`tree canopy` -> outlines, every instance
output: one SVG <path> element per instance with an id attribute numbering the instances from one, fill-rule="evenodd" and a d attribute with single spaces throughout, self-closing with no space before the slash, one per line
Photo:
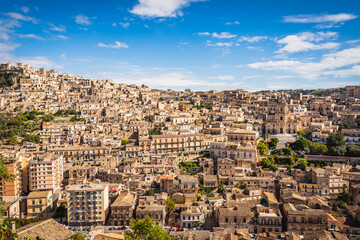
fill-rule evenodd
<path id="1" fill-rule="evenodd" d="M 265 143 L 261 142 L 259 142 L 258 147 L 259 150 L 261 155 L 265 155 L 268 151 L 269 150 L 267 145 Z"/>
<path id="2" fill-rule="evenodd" d="M 133 219 L 131 221 L 131 227 L 132 231 L 125 234 L 125 239 L 128 240 L 171 240 L 171 238 L 168 233 L 163 230 L 158 223 L 152 221 L 150 217 L 149 216 L 145 217 L 147 218 L 141 219 L 137 221 Z"/>
<path id="3" fill-rule="evenodd" d="M 270 149 L 276 149 L 277 145 L 279 141 L 279 139 L 277 138 L 271 138 L 271 140 L 268 144 Z"/>

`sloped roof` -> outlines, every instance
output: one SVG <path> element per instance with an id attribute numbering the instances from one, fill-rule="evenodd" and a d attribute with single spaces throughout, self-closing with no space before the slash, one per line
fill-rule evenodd
<path id="1" fill-rule="evenodd" d="M 52 219 L 46 219 L 48 220 L 41 221 L 27 225 L 18 229 L 17 230 L 18 236 L 21 237 L 27 238 L 32 236 L 32 237 L 36 238 L 37 236 L 43 239 L 48 240 L 46 239 L 57 240 L 66 240 L 70 239 L 73 234 L 74 236 L 74 233 L 54 220 Z"/>

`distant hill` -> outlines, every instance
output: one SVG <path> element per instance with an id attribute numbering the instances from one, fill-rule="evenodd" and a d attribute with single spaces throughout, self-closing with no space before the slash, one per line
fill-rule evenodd
<path id="1" fill-rule="evenodd" d="M 331 94 L 338 93 L 344 93 L 346 92 L 346 88 L 350 86 L 346 86 L 346 87 L 333 88 L 323 89 L 306 89 L 308 90 L 302 89 L 291 89 L 277 90 L 277 92 L 282 91 L 287 92 L 291 92 L 295 91 L 297 92 L 301 92 L 304 94 L 312 95 L 317 96 L 330 96 Z M 267 93 L 271 91 L 269 90 L 265 90 L 261 91 L 256 92 L 258 93 Z"/>
<path id="2" fill-rule="evenodd" d="M 318 96 L 329 96 L 334 93 L 345 93 L 346 91 L 346 87 L 343 87 L 339 88 L 334 88 L 324 89 L 306 90 L 302 90 L 300 91 L 304 94 L 308 94 Z"/>

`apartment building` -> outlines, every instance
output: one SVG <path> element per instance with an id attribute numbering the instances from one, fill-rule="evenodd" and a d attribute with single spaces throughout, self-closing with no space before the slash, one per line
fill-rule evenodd
<path id="1" fill-rule="evenodd" d="M 105 224 L 106 219 L 109 208 L 109 190 L 108 183 L 102 183 L 96 182 L 94 183 L 88 182 L 85 184 L 81 184 L 71 185 L 67 186 L 66 190 L 67 208 L 68 209 L 67 213 L 68 225 L 73 226 L 101 226 Z"/>
<path id="2" fill-rule="evenodd" d="M 160 190 L 161 192 L 165 192 L 170 195 L 171 195 L 176 192 L 174 182 L 175 176 L 160 176 Z"/>
<path id="3" fill-rule="evenodd" d="M 10 202 L 14 201 L 18 198 L 22 191 L 22 185 L 20 169 L 19 162 L 15 160 L 15 161 L 8 162 L 5 166 L 10 174 L 14 175 L 15 177 L 13 181 L 1 181 L 0 184 L 0 199 L 1 201 Z"/>
<path id="4" fill-rule="evenodd" d="M 203 223 L 204 223 L 205 219 L 205 215 L 198 206 L 190 206 L 182 211 L 181 210 L 180 217 L 180 227 L 183 228 L 190 228 L 197 227 Z"/>
<path id="5" fill-rule="evenodd" d="M 110 224 L 114 226 L 128 226 L 130 225 L 130 221 L 132 218 L 133 220 L 136 201 L 136 193 L 130 192 L 125 190 L 125 191 L 120 192 L 119 196 L 116 199 L 111 205 L 110 208 Z"/>
<path id="6" fill-rule="evenodd" d="M 45 154 L 37 157 L 29 163 L 29 187 L 30 191 L 35 191 L 52 190 L 50 191 L 55 192 L 60 189 L 63 178 L 63 158 L 60 156 L 54 156 L 50 154 Z"/>
<path id="7" fill-rule="evenodd" d="M 241 130 L 230 131 L 226 133 L 227 136 L 229 141 L 238 143 L 242 145 L 250 145 L 257 146 L 257 144 L 259 140 L 259 132 L 255 131 L 251 131 L 243 130 L 239 129 Z"/>
<path id="8" fill-rule="evenodd" d="M 156 152 L 158 153 L 173 152 L 178 152 L 187 151 L 185 152 L 202 150 L 206 147 L 205 146 L 203 139 L 203 135 L 197 134 L 187 134 L 183 135 L 151 135 L 150 137 L 152 141 L 152 144 L 151 149 Z"/>
<path id="9" fill-rule="evenodd" d="M 288 232 L 302 234 L 306 231 L 326 230 L 328 222 L 328 218 L 327 214 L 324 210 L 320 209 L 315 209 L 305 208 L 301 205 L 294 205 L 290 203 L 286 203 L 284 206 L 284 212 L 285 224 Z"/>
<path id="10" fill-rule="evenodd" d="M 254 214 L 246 204 L 237 204 L 234 206 L 222 207 L 217 209 L 216 213 L 216 217 L 218 221 L 218 225 L 221 227 L 229 227 L 244 228 L 248 228 L 250 222 L 254 216 Z"/>
<path id="11" fill-rule="evenodd" d="M 52 191 L 48 190 L 49 191 L 42 191 L 30 192 L 30 193 L 27 198 L 27 217 L 32 218 L 39 218 L 49 217 L 53 214 L 52 209 L 53 211 L 53 196 Z"/>

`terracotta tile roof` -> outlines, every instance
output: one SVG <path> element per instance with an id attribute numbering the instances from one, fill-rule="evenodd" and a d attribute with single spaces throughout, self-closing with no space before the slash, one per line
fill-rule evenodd
<path id="1" fill-rule="evenodd" d="M 57 240 L 66 240 L 70 239 L 73 234 L 74 236 L 74 233 L 54 220 L 52 219 L 48 219 L 46 220 L 30 224 L 27 225 L 18 229 L 17 230 L 18 236 L 21 237 L 27 238 L 32 236 L 32 237 L 36 238 L 37 236 L 43 239 L 48 240 L 46 239 Z"/>

